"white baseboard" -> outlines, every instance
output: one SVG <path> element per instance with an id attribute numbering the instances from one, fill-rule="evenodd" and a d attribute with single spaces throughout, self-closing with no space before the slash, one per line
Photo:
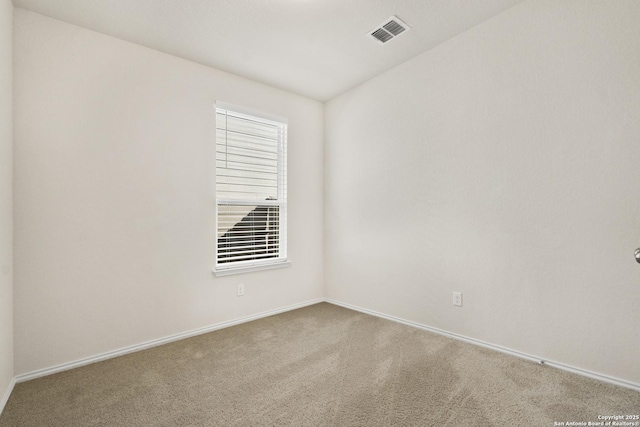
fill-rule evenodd
<path id="1" fill-rule="evenodd" d="M 520 358 L 539 363 L 616 385 L 640 391 L 640 384 L 587 370 L 562 363 L 542 358 L 498 345 L 457 334 L 415 322 L 349 304 L 329 298 L 319 298 L 313 300 L 259 313 L 254 315 L 232 320 L 153 340 L 86 358 L 51 367 L 17 375 L 11 383 L 0 403 L 0 414 L 4 407 L 15 384 L 105 360 L 206 333 L 293 310 L 322 302 L 326 302 L 364 313 L 428 331 L 451 338 L 515 356 Z"/>
<path id="2" fill-rule="evenodd" d="M 1 415 L 6 405 L 11 394 L 16 383 L 16 381 L 15 377 L 13 378 L 12 378 L 2 398 L 2 400 L 0 400 L 0 413 Z"/>
<path id="3" fill-rule="evenodd" d="M 640 384 L 587 370 L 562 363 L 553 361 L 501 346 L 450 332 L 415 322 L 356 306 L 329 298 L 325 298 L 326 302 L 364 313 L 428 331 L 451 338 L 483 347 L 539 363 L 594 379 L 635 390 L 640 392 Z"/>
<path id="4" fill-rule="evenodd" d="M 184 332 L 111 351 L 101 354 L 81 359 L 55 366 L 34 371 L 15 376 L 15 383 L 23 382 L 68 370 L 109 359 L 169 343 L 229 327 L 300 308 L 319 303 L 324 301 L 323 297 L 312 300 L 263 312 L 256 314 Z M 9 391 L 6 397 L 8 400 Z"/>

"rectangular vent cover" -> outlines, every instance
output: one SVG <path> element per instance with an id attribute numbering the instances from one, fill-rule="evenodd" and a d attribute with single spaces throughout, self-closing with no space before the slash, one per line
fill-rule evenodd
<path id="1" fill-rule="evenodd" d="M 374 29 L 368 32 L 367 35 L 373 38 L 382 44 L 384 44 L 398 36 L 409 29 L 408 25 L 395 16 L 393 16 L 386 20 L 380 25 Z"/>

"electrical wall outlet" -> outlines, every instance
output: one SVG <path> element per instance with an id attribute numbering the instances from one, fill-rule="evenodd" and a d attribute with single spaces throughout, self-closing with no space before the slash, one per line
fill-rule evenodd
<path id="1" fill-rule="evenodd" d="M 462 306 L 462 293 L 460 292 L 453 292 L 453 305 L 456 306 Z"/>
<path id="2" fill-rule="evenodd" d="M 238 284 L 237 289 L 237 296 L 239 297 L 244 295 L 245 291 L 245 289 L 244 284 Z"/>

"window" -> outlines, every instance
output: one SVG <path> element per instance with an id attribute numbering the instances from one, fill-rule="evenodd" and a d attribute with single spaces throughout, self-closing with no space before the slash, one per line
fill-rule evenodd
<path id="1" fill-rule="evenodd" d="M 240 108 L 218 103 L 216 113 L 216 275 L 256 269 L 284 266 L 287 260 L 287 202 L 286 151 L 287 121 L 280 121 L 245 113 Z"/>

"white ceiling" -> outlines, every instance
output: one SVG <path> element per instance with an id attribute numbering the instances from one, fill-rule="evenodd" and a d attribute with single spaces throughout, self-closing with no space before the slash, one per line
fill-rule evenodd
<path id="1" fill-rule="evenodd" d="M 323 101 L 327 100 L 469 29 L 509 8 L 523 0 L 12 0 L 15 6 L 229 72 Z M 392 15 L 396 15 L 411 27 L 410 31 L 383 45 L 364 35 Z"/>

